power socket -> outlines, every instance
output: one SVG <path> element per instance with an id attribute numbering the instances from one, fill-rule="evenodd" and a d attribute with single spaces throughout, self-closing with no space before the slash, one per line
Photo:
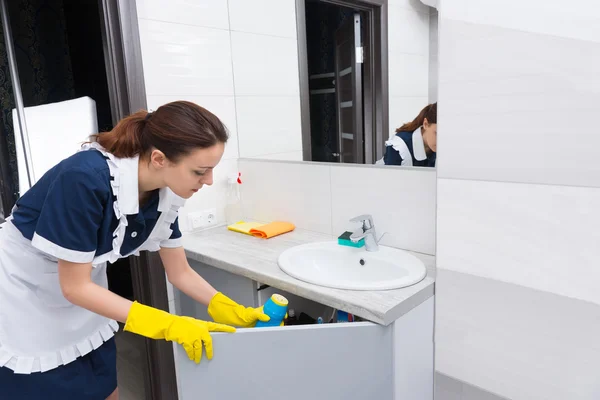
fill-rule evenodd
<path id="1" fill-rule="evenodd" d="M 199 229 L 205 226 L 206 224 L 205 212 L 193 212 L 188 214 L 188 224 L 191 230 L 194 230 Z"/>
<path id="2" fill-rule="evenodd" d="M 209 209 L 204 211 L 204 220 L 205 226 L 208 226 L 215 225 L 217 221 L 217 213 L 216 208 L 212 208 L 214 209 Z"/>

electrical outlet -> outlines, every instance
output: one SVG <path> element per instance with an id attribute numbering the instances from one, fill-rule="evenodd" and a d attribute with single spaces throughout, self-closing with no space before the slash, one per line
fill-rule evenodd
<path id="1" fill-rule="evenodd" d="M 213 209 L 205 210 L 204 215 L 205 226 L 215 225 L 217 221 L 216 209 L 214 207 Z"/>
<path id="2" fill-rule="evenodd" d="M 188 224 L 191 230 L 193 230 L 201 228 L 205 225 L 205 213 L 201 212 L 193 212 L 188 214 Z"/>

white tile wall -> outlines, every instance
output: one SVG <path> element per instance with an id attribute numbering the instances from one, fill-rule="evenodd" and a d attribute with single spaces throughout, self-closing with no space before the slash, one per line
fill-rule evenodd
<path id="1" fill-rule="evenodd" d="M 429 8 L 428 6 L 424 4 L 421 0 L 388 0 L 388 7 L 399 6 L 403 7 L 409 10 L 421 12 L 428 12 Z"/>
<path id="2" fill-rule="evenodd" d="M 438 268 L 436 287 L 436 369 L 440 372 L 512 400 L 595 400 L 600 398 L 600 385 L 597 372 L 600 368 L 600 306 L 590 303 L 519 286 Z M 474 400 L 480 397 L 467 397 Z"/>
<path id="3" fill-rule="evenodd" d="M 347 222 L 353 217 L 367 213 L 373 216 L 379 237 L 385 233 L 381 243 L 428 254 L 435 254 L 435 218 L 436 196 L 435 197 L 436 175 L 434 169 L 378 168 L 356 168 L 340 166 L 331 166 L 332 203 L 331 207 L 333 232 L 339 232 L 338 235 L 347 230 L 352 231 L 360 226 Z"/>
<path id="4" fill-rule="evenodd" d="M 233 81 L 229 33 L 223 30 L 147 20 L 140 20 L 139 24 L 145 82 L 147 95 L 233 95 Z"/>
<path id="5" fill-rule="evenodd" d="M 299 97 L 299 80 L 297 46 L 296 38 L 285 38 L 232 31 L 231 36 L 236 96 L 290 96 Z"/>
<path id="6" fill-rule="evenodd" d="M 388 46 L 393 52 L 410 54 L 429 55 L 429 20 L 430 14 L 429 10 L 421 11 L 417 11 L 406 7 L 400 4 L 389 4 L 388 9 L 388 37 L 389 39 Z M 394 66 L 390 62 L 390 67 Z"/>
<path id="7" fill-rule="evenodd" d="M 189 96 L 185 95 L 179 96 L 164 96 L 150 95 L 146 97 L 149 110 L 155 110 L 161 105 L 170 102 L 180 100 L 190 101 L 203 107 L 217 116 L 225 125 L 229 132 L 230 137 L 227 143 L 223 157 L 224 160 L 231 159 L 236 159 L 239 157 L 238 148 L 238 131 L 236 121 L 236 111 L 235 100 L 233 96 Z"/>
<path id="8" fill-rule="evenodd" d="M 148 20 L 171 22 L 179 24 L 225 29 L 229 28 L 228 14 L 227 9 L 227 0 L 140 0 L 136 0 L 138 18 Z"/>
<path id="9" fill-rule="evenodd" d="M 229 0 L 229 14 L 231 30 L 236 31 L 291 38 L 296 38 L 296 23 L 295 0 L 256 0 L 252 1 L 244 0 Z"/>
<path id="10" fill-rule="evenodd" d="M 345 231 L 357 229 L 357 225 L 349 222 L 350 218 L 362 214 L 372 214 L 380 236 L 387 232 L 382 240 L 383 244 L 430 254 L 435 254 L 435 170 L 411 169 L 340 166 L 262 161 L 245 159 L 240 161 L 240 168 L 246 185 L 242 185 L 243 212 L 246 218 L 262 221 L 285 219 L 301 228 L 338 236 Z"/>
<path id="11" fill-rule="evenodd" d="M 266 222 L 277 220 L 289 221 L 295 224 L 298 228 L 331 234 L 331 186 L 330 169 L 327 165 L 292 163 L 276 163 L 264 161 L 256 161 L 244 159 L 239 161 L 240 169 L 242 173 L 243 183 L 241 187 L 243 214 L 245 218 Z"/>
<path id="12" fill-rule="evenodd" d="M 589 188 L 438 179 L 438 238 L 438 267 L 517 284 L 595 303 L 600 305 L 600 296 L 596 285 L 600 280 L 597 246 L 600 241 L 600 188 Z"/>
<path id="13" fill-rule="evenodd" d="M 295 152 L 279 153 L 257 156 L 249 158 L 268 160 L 292 161 L 303 161 L 303 151 L 293 151 Z"/>
<path id="14" fill-rule="evenodd" d="M 442 10 L 445 19 L 452 19 L 497 26 L 523 31 L 542 33 L 546 35 L 558 36 L 600 42 L 600 3 L 594 0 L 575 0 L 567 2 L 560 0 L 488 0 L 484 2 L 477 0 L 452 0 L 452 2 L 443 1 Z"/>
<path id="15" fill-rule="evenodd" d="M 441 52 L 444 67 L 440 71 L 440 120 L 444 121 L 439 130 L 439 173 L 441 177 L 589 186 L 600 187 L 600 164 L 597 160 L 596 150 L 600 145 L 600 138 L 589 119 L 600 107 L 600 43 L 588 42 L 455 21 L 445 20 Z"/>
<path id="16" fill-rule="evenodd" d="M 237 106 L 240 142 L 240 157 L 253 157 L 278 154 L 279 153 L 302 152 L 302 139 L 300 115 L 300 99 L 296 96 L 281 97 L 269 96 L 245 96 L 237 98 Z"/>

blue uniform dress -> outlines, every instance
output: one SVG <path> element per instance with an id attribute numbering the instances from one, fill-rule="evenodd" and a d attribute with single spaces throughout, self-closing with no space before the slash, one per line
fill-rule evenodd
<path id="1" fill-rule="evenodd" d="M 403 131 L 396 133 L 396 135 L 386 142 L 386 149 L 383 160 L 385 165 L 414 166 L 435 167 L 436 157 L 436 153 L 433 152 L 428 155 L 426 153 L 420 127 L 413 132 L 407 131 Z"/>
<path id="2" fill-rule="evenodd" d="M 140 209 L 138 187 L 138 157 L 118 160 L 94 142 L 48 171 L 17 203 L 12 213 L 0 230 L 0 399 L 105 399 L 116 387 L 116 354 L 113 335 L 118 329 L 118 323 L 67 302 L 62 294 L 58 278 L 58 259 L 79 263 L 92 263 L 92 282 L 107 288 L 106 263 L 137 254 L 142 250 L 156 251 L 163 247 L 179 247 L 181 239 L 177 216 L 184 201 L 167 188 L 154 191 L 147 202 Z"/>

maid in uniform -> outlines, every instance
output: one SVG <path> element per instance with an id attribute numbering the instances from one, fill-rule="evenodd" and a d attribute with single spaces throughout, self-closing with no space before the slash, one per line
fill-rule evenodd
<path id="1" fill-rule="evenodd" d="M 437 103 L 433 103 L 425 107 L 413 121 L 402 126 L 396 130 L 396 134 L 390 140 L 386 141 L 386 148 L 384 156 L 382 160 L 385 165 L 412 166 L 435 167 L 437 143 Z"/>
<path id="2" fill-rule="evenodd" d="M 112 131 L 96 135 L 77 153 L 54 166 L 17 202 L 10 216 L 0 230 L 0 398 L 9 400 L 58 399 L 96 400 L 117 399 L 115 333 L 118 329 L 117 320 L 125 324 L 124 330 L 150 338 L 178 342 L 192 360 L 199 363 L 204 349 L 207 359 L 212 358 L 211 331 L 235 332 L 232 326 L 251 327 L 259 320 L 269 320 L 262 310 L 239 305 L 212 287 L 189 267 L 182 245 L 177 215 L 184 201 L 205 185 L 212 185 L 213 168 L 220 162 L 228 135 L 222 122 L 208 111 L 190 102 L 179 101 L 164 105 L 152 113 L 140 111 L 120 121 Z M 206 306 L 213 322 L 178 316 L 121 297 L 107 290 L 106 263 L 144 251 L 158 251 L 170 282 L 180 290 Z"/>

